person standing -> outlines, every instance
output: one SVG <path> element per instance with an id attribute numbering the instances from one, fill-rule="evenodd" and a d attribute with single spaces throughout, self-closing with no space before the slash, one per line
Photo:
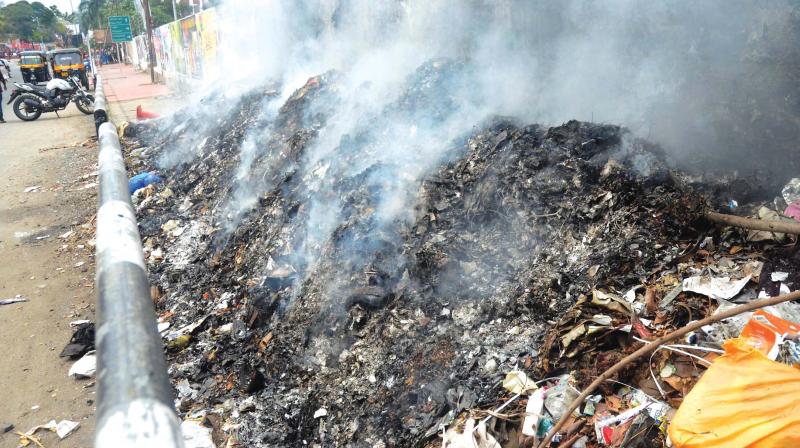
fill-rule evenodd
<path id="1" fill-rule="evenodd" d="M 7 89 L 6 83 L 6 79 L 3 74 L 1 69 L 0 71 L 0 86 L 1 84 L 0 91 L 0 123 L 6 123 L 3 116 L 2 95 L 3 91 Z"/>

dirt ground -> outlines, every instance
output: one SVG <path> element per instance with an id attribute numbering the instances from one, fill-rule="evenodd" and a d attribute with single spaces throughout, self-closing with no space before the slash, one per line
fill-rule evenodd
<path id="1" fill-rule="evenodd" d="M 37 435 L 45 447 L 91 447 L 94 429 L 95 389 L 91 380 L 76 380 L 66 376 L 72 362 L 58 356 L 72 334 L 69 323 L 81 319 L 93 319 L 95 298 L 92 227 L 81 227 L 90 221 L 96 209 L 96 146 L 92 140 L 94 129 L 92 117 L 82 114 L 72 105 L 58 117 L 51 113 L 29 123 L 19 121 L 4 103 L 4 114 L 8 123 L 0 125 L 0 280 L 0 299 L 21 295 L 29 301 L 0 307 L 0 344 L 3 360 L 0 364 L 0 386 L 3 398 L 0 410 L 0 447 L 16 447 L 20 441 L 15 431 L 24 432 L 37 425 L 64 419 L 80 422 L 80 428 L 60 442 L 54 433 L 39 431 Z M 9 423 L 15 425 L 11 432 L 1 433 Z M 35 192 L 24 192 L 32 186 L 41 186 Z M 71 230 L 75 233 L 65 239 L 59 237 Z M 21 80 L 17 71 L 13 81 Z"/>

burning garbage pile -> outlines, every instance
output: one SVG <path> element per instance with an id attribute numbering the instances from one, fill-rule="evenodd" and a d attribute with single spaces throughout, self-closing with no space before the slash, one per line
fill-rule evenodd
<path id="1" fill-rule="evenodd" d="M 727 338 L 738 336 L 748 319 L 714 325 L 640 359 L 608 381 L 570 414 L 566 406 L 595 378 L 648 341 L 738 303 L 795 289 L 800 270 L 787 236 L 712 226 L 703 217 L 708 205 L 719 203 L 716 186 L 670 170 L 659 147 L 636 138 L 618 126 L 573 121 L 549 128 L 495 116 L 461 128 L 450 125 L 464 115 L 458 97 L 464 65 L 434 60 L 409 77 L 403 95 L 341 134 L 334 133 L 343 86 L 336 71 L 314 77 L 283 101 L 272 88 L 256 89 L 234 102 L 212 97 L 184 122 L 175 117 L 128 126 L 124 131 L 129 168 L 151 172 L 163 179 L 134 193 L 160 331 L 165 340 L 179 413 L 186 419 L 203 418 L 217 446 L 472 446 L 533 446 L 563 416 L 571 421 L 557 436 L 558 446 L 662 446 L 670 420 Z M 800 322 L 793 303 L 771 311 L 789 321 Z M 414 145 L 411 152 L 393 152 L 398 142 Z M 770 201 L 739 205 L 741 212 Z"/>

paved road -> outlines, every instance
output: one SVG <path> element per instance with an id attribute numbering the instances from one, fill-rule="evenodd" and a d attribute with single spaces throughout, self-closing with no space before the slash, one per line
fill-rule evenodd
<path id="1" fill-rule="evenodd" d="M 91 381 L 79 381 L 66 377 L 72 362 L 57 357 L 72 333 L 68 322 L 80 319 L 93 319 L 94 307 L 93 226 L 89 223 L 96 207 L 96 177 L 90 174 L 96 169 L 96 147 L 90 139 L 94 133 L 92 117 L 80 113 L 72 104 L 58 117 L 50 112 L 34 122 L 20 122 L 4 103 L 5 124 L 0 124 L 0 299 L 22 295 L 30 301 L 0 307 L 0 386 L 3 392 L 0 407 L 0 433 L 5 423 L 15 424 L 15 430 L 24 431 L 53 419 L 80 421 L 81 427 L 60 443 L 55 435 L 44 430 L 37 433 L 45 447 L 85 448 L 92 445 L 94 403 L 95 397 Z M 16 447 L 20 439 L 13 433 L 0 434 L 0 447 Z M 12 81 L 22 81 L 18 70 L 14 70 Z M 65 240 L 58 237 L 69 231 L 75 232 Z M 38 191 L 26 193 L 25 188 L 39 186 Z"/>

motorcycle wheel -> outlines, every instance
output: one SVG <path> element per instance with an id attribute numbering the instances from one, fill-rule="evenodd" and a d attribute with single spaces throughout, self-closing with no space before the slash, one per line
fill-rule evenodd
<path id="1" fill-rule="evenodd" d="M 75 98 L 74 102 L 77 108 L 83 113 L 89 115 L 93 114 L 93 103 L 88 101 L 87 99 L 79 98 Z"/>
<path id="2" fill-rule="evenodd" d="M 15 115 L 22 121 L 33 121 L 39 118 L 42 113 L 41 107 L 34 107 L 32 108 L 27 106 L 23 103 L 25 99 L 33 99 L 39 102 L 38 98 L 31 95 L 20 95 L 14 102 L 12 106 Z"/>

